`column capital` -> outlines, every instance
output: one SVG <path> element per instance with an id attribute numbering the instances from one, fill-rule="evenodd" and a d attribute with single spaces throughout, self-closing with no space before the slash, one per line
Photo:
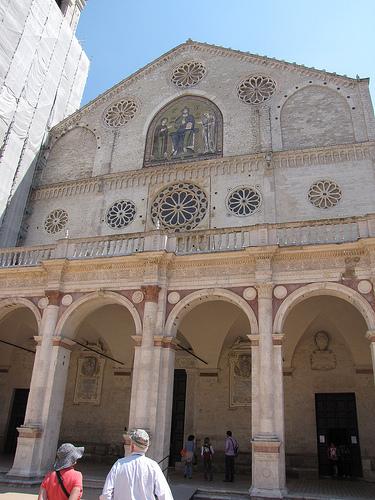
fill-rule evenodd
<path id="1" fill-rule="evenodd" d="M 131 337 L 135 344 L 135 347 L 137 347 L 141 346 L 142 342 L 142 336 L 140 335 L 135 335 L 131 336 Z"/>
<path id="2" fill-rule="evenodd" d="M 42 342 L 43 337 L 39 335 L 37 336 L 35 336 L 33 337 L 35 341 L 36 345 L 36 346 L 40 346 Z"/>
<path id="3" fill-rule="evenodd" d="M 49 304 L 47 305 L 51 305 L 58 306 L 60 305 L 63 294 L 63 293 L 58 290 L 46 290 L 45 292 L 45 296 L 48 298 Z"/>
<path id="4" fill-rule="evenodd" d="M 32 439 L 39 438 L 42 436 L 42 428 L 39 426 L 21 425 L 23 426 L 17 427 L 18 434 L 19 432 L 19 437 L 24 438 L 28 438 Z"/>
<path id="5" fill-rule="evenodd" d="M 284 337 L 285 336 L 284 333 L 276 333 L 272 334 L 272 339 L 273 345 L 282 345 Z"/>
<path id="6" fill-rule="evenodd" d="M 142 292 L 144 293 L 146 303 L 147 302 L 153 302 L 157 303 L 158 302 L 158 298 L 161 287 L 157 285 L 146 285 L 141 287 Z"/>
<path id="7" fill-rule="evenodd" d="M 268 298 L 272 299 L 273 286 L 273 282 L 264 282 L 256 284 L 257 294 L 258 294 L 258 298 Z"/>
<path id="8" fill-rule="evenodd" d="M 375 330 L 370 330 L 366 332 L 366 338 L 371 342 L 375 342 Z"/>
<path id="9" fill-rule="evenodd" d="M 57 347 L 62 347 L 68 350 L 73 350 L 76 344 L 73 340 L 59 336 L 53 336 L 52 339 L 52 346 Z"/>
<path id="10" fill-rule="evenodd" d="M 248 334 L 247 336 L 250 342 L 252 348 L 254 347 L 258 347 L 259 345 L 259 334 Z"/>
<path id="11" fill-rule="evenodd" d="M 177 347 L 174 341 L 174 337 L 158 336 L 154 336 L 154 345 L 155 347 L 159 347 L 173 349 L 177 349 Z"/>

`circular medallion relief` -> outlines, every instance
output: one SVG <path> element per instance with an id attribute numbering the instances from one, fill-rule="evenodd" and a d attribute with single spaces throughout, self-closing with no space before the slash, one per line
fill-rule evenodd
<path id="1" fill-rule="evenodd" d="M 45 309 L 49 304 L 49 299 L 46 297 L 42 297 L 38 302 L 38 307 L 41 309 Z"/>
<path id="2" fill-rule="evenodd" d="M 259 104 L 269 99 L 273 94 L 276 88 L 276 82 L 271 78 L 266 76 L 254 75 L 255 76 L 250 76 L 240 82 L 238 86 L 237 91 L 239 99 L 248 104 Z"/>
<path id="3" fill-rule="evenodd" d="M 190 230 L 197 226 L 206 215 L 208 206 L 208 200 L 204 191 L 194 184 L 184 183 L 176 183 L 166 188 L 159 193 L 154 200 L 151 207 L 151 215 L 153 223 L 156 227 L 160 226 L 166 229 L 173 229 L 177 232 L 183 230 Z"/>
<path id="4" fill-rule="evenodd" d="M 106 218 L 107 225 L 114 229 L 120 229 L 125 227 L 129 225 L 134 220 L 136 212 L 135 204 L 131 201 L 127 200 L 119 200 L 112 205 L 107 211 Z"/>
<path id="5" fill-rule="evenodd" d="M 194 86 L 202 80 L 206 73 L 206 68 L 202 63 L 195 61 L 190 61 L 179 65 L 178 67 L 173 70 L 171 78 L 172 83 L 178 87 L 183 88 Z"/>
<path id="6" fill-rule="evenodd" d="M 179 302 L 180 300 L 180 294 L 177 292 L 172 292 L 168 294 L 168 302 L 171 304 L 175 304 Z"/>
<path id="7" fill-rule="evenodd" d="M 255 288 L 253 287 L 247 287 L 243 292 L 243 298 L 250 301 L 255 299 L 257 295 L 257 292 Z"/>
<path id="8" fill-rule="evenodd" d="M 326 209 L 334 207 L 338 204 L 342 197 L 342 193 L 340 188 L 335 182 L 330 180 L 324 179 L 316 182 L 311 186 L 308 192 L 308 198 L 311 204 L 318 208 Z"/>
<path id="9" fill-rule="evenodd" d="M 69 294 L 67 294 L 62 297 L 61 304 L 64 306 L 68 306 L 72 304 L 73 300 L 72 296 Z"/>
<path id="10" fill-rule="evenodd" d="M 104 122 L 108 127 L 113 128 L 118 128 L 123 126 L 131 120 L 135 115 L 138 110 L 138 105 L 134 100 L 129 98 L 130 99 L 123 99 L 111 105 L 105 112 L 103 118 Z"/>
<path id="11" fill-rule="evenodd" d="M 372 290 L 372 284 L 370 281 L 366 280 L 361 280 L 358 284 L 357 288 L 360 293 L 365 294 L 370 293 Z"/>
<path id="12" fill-rule="evenodd" d="M 276 299 L 282 299 L 286 297 L 287 293 L 287 289 L 286 287 L 282 285 L 279 285 L 274 288 L 273 293 Z"/>
<path id="13" fill-rule="evenodd" d="M 50 234 L 55 234 L 59 232 L 64 228 L 68 221 L 68 215 L 66 211 L 62 209 L 55 209 L 48 215 L 45 221 L 44 226 L 45 230 Z"/>
<path id="14" fill-rule="evenodd" d="M 135 303 L 141 303 L 144 299 L 144 295 L 142 291 L 140 290 L 136 290 L 138 291 L 133 292 L 132 297 L 132 302 Z"/>
<path id="15" fill-rule="evenodd" d="M 229 194 L 227 198 L 227 207 L 230 212 L 235 215 L 240 217 L 252 215 L 255 212 L 260 208 L 262 200 L 260 192 L 254 188 L 246 186 L 241 186 L 232 190 Z"/>

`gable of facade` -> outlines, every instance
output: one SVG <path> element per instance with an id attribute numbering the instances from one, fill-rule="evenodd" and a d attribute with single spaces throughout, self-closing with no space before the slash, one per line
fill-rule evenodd
<path id="1" fill-rule="evenodd" d="M 348 217 L 375 211 L 371 185 L 373 178 L 371 159 L 375 129 L 367 80 L 357 80 L 270 59 L 188 41 L 147 66 L 96 99 L 53 129 L 39 163 L 35 186 L 26 220 L 28 230 L 23 244 L 47 243 L 62 237 L 68 229 L 70 237 L 144 232 L 159 227 L 174 231 L 209 229 Z M 63 214 L 64 221 L 54 229 L 48 229 L 56 214 Z"/>

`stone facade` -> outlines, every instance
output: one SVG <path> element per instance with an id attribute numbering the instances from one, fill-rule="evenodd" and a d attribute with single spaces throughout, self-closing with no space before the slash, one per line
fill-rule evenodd
<path id="1" fill-rule="evenodd" d="M 174 463 L 187 435 L 195 434 L 199 444 L 208 434 L 220 457 L 226 430 L 231 429 L 241 445 L 238 465 L 248 473 L 251 496 L 281 498 L 286 491 L 285 468 L 327 474 L 325 447 L 330 439 L 351 447 L 353 475 L 374 477 L 375 435 L 370 423 L 375 407 L 374 380 L 375 347 L 374 246 L 375 231 L 373 198 L 375 146 L 375 128 L 367 80 L 356 80 L 287 63 L 189 41 L 140 70 L 56 126 L 42 151 L 24 223 L 28 228 L 24 246 L 0 251 L 0 313 L 6 318 L 0 325 L 0 338 L 6 340 L 22 314 L 34 315 L 35 356 L 24 423 L 20 430 L 11 476 L 39 476 L 48 468 L 59 439 L 85 444 L 90 458 L 108 460 L 121 453 L 123 429 L 135 426 L 147 428 L 152 436 L 151 454 L 157 461 L 169 456 Z M 9 368 L 0 372 L 6 407 L 0 419 L 0 434 L 4 443 L 9 432 L 6 422 L 12 408 L 12 393 L 21 383 Z M 318 402 L 323 395 L 333 405 L 339 396 L 350 402 L 351 422 L 342 421 L 339 410 L 332 410 L 341 423 L 329 426 Z M 22 363 L 11 349 L 2 362 L 5 368 Z M 23 347 L 30 336 L 21 330 L 16 345 Z M 178 374 L 182 392 L 173 394 L 173 380 Z"/>

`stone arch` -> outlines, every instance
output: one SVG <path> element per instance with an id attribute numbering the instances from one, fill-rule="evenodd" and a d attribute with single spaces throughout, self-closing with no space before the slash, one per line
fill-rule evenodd
<path id="1" fill-rule="evenodd" d="M 256 334 L 258 333 L 258 323 L 254 312 L 248 303 L 241 297 L 229 290 L 217 288 L 212 289 L 204 289 L 193 292 L 186 296 L 179 302 L 177 303 L 168 316 L 165 326 L 165 336 L 175 337 L 178 329 L 178 324 L 186 314 L 198 304 L 209 301 L 224 300 L 238 306 L 244 313 L 247 317 L 250 325 L 251 333 Z"/>
<path id="2" fill-rule="evenodd" d="M 39 330 L 41 322 L 41 314 L 38 308 L 34 303 L 27 299 L 20 297 L 15 297 L 13 298 L 9 298 L 0 300 L 0 320 L 2 320 L 8 313 L 16 309 L 25 308 L 30 309 L 34 316 Z"/>
<path id="3" fill-rule="evenodd" d="M 103 292 L 94 292 L 82 297 L 71 304 L 62 315 L 57 324 L 55 336 L 65 336 L 70 337 L 70 333 L 75 330 L 82 320 L 89 314 L 95 310 L 98 306 L 102 306 L 110 304 L 118 304 L 123 306 L 128 310 L 132 317 L 134 322 L 136 335 L 142 335 L 142 323 L 138 312 L 129 299 L 115 292 L 107 291 Z"/>
<path id="4" fill-rule="evenodd" d="M 61 182 L 67 179 L 73 180 L 81 178 L 91 177 L 97 148 L 97 139 L 95 133 L 86 126 L 77 125 L 62 134 L 51 142 L 50 149 L 45 166 L 41 174 L 41 184 L 47 184 Z M 80 151 L 79 157 L 77 157 L 76 151 Z"/>
<path id="5" fill-rule="evenodd" d="M 344 97 L 335 90 L 330 88 L 317 85 L 310 85 L 296 91 L 287 99 L 282 108 L 280 118 L 282 144 L 285 149 L 292 149 L 322 146 L 354 142 L 355 140 L 350 108 Z"/>
<path id="6" fill-rule="evenodd" d="M 339 283 L 314 283 L 312 284 L 306 285 L 292 292 L 283 302 L 280 306 L 275 316 L 273 332 L 281 333 L 286 319 L 291 310 L 299 303 L 311 297 L 322 295 L 328 295 L 337 297 L 346 301 L 355 307 L 362 315 L 366 323 L 369 330 L 375 330 L 375 312 L 367 301 L 356 291 Z"/>
<path id="7" fill-rule="evenodd" d="M 221 157 L 223 150 L 223 118 L 222 113 L 216 104 L 208 98 L 192 92 L 178 97 L 164 105 L 153 117 L 147 131 L 144 161 L 144 166 L 158 165 L 167 163 L 200 160 Z M 186 116 L 183 117 L 183 110 L 187 109 Z M 184 123 L 188 124 L 185 130 Z"/>

